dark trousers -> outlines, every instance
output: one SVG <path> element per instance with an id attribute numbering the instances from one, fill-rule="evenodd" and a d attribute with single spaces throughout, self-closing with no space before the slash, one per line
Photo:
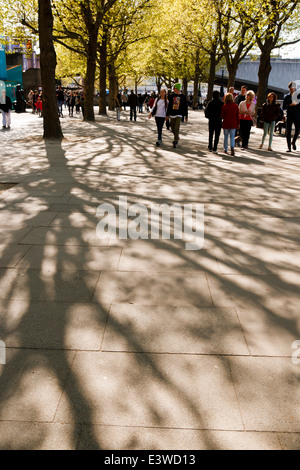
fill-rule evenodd
<path id="1" fill-rule="evenodd" d="M 130 119 L 131 121 L 133 117 L 136 122 L 136 115 L 137 117 L 136 108 L 134 105 L 134 107 L 130 107 Z"/>
<path id="2" fill-rule="evenodd" d="M 158 140 L 161 141 L 162 139 L 162 132 L 165 121 L 165 118 L 163 117 L 155 117 L 156 124 L 157 126 L 158 136 Z"/>
<path id="3" fill-rule="evenodd" d="M 243 148 L 247 148 L 248 146 L 250 135 L 252 124 L 252 120 L 250 121 L 243 119 L 241 119 L 240 122 L 240 136 L 242 139 L 242 146 Z"/>
<path id="4" fill-rule="evenodd" d="M 208 146 L 210 150 L 212 150 L 216 151 L 218 146 L 220 136 L 221 132 L 222 124 L 219 122 L 209 121 L 209 144 Z"/>
<path id="5" fill-rule="evenodd" d="M 292 119 L 288 118 L 287 121 L 286 134 L 287 144 L 289 149 L 291 149 L 291 141 L 292 127 L 294 123 L 295 129 L 295 133 L 293 139 L 293 145 L 296 145 L 297 140 L 299 135 L 300 127 L 300 119 Z"/>

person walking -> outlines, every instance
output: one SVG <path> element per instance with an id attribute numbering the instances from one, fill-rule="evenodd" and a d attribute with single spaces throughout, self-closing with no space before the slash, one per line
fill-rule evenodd
<path id="1" fill-rule="evenodd" d="M 121 116 L 122 102 L 122 97 L 120 91 L 117 95 L 115 102 L 116 116 L 118 121 L 120 121 Z"/>
<path id="2" fill-rule="evenodd" d="M 287 152 L 291 152 L 293 145 L 293 150 L 297 150 L 296 145 L 300 130 L 300 104 L 297 104 L 297 101 L 293 100 L 296 89 L 296 83 L 291 81 L 288 86 L 290 93 L 285 96 L 283 103 L 283 110 L 287 110 L 286 131 L 286 137 L 288 149 Z M 294 124 L 295 130 L 293 141 L 292 138 L 292 127 Z"/>
<path id="3" fill-rule="evenodd" d="M 215 90 L 212 94 L 212 100 L 208 104 L 205 110 L 205 116 L 209 121 L 209 142 L 208 147 L 209 151 L 217 152 L 217 149 L 221 132 L 222 126 L 222 121 L 221 114 L 222 108 L 224 103 L 221 100 L 219 91 Z"/>
<path id="4" fill-rule="evenodd" d="M 134 117 L 134 121 L 136 121 L 137 115 L 138 98 L 136 94 L 135 94 L 133 90 L 131 90 L 131 92 L 129 96 L 128 97 L 128 104 L 130 108 L 130 120 L 131 122 Z"/>
<path id="5" fill-rule="evenodd" d="M 241 102 L 239 106 L 240 118 L 240 130 L 239 134 L 242 141 L 242 146 L 241 150 L 244 150 L 248 148 L 249 139 L 255 113 L 255 104 L 252 102 L 256 94 L 251 90 L 246 93 L 246 100 Z"/>
<path id="6" fill-rule="evenodd" d="M 280 115 L 280 106 L 277 102 L 277 96 L 274 92 L 269 93 L 267 98 L 267 102 L 263 104 L 260 116 L 260 120 L 264 122 L 264 130 L 263 134 L 262 141 L 259 148 L 262 149 L 266 138 L 269 132 L 269 142 L 268 151 L 272 151 L 272 144 L 276 121 Z"/>
<path id="7" fill-rule="evenodd" d="M 166 120 L 170 122 L 170 127 L 172 132 L 174 136 L 173 144 L 173 148 L 177 147 L 179 139 L 180 126 L 182 121 L 188 122 L 188 109 L 187 100 L 185 95 L 181 93 L 181 83 L 176 83 L 173 89 L 173 93 L 170 94 L 168 106 L 166 114 Z"/>
<path id="8" fill-rule="evenodd" d="M 144 98 L 143 96 L 140 92 L 138 95 L 138 103 L 139 113 L 141 113 L 142 115 L 143 111 Z"/>
<path id="9" fill-rule="evenodd" d="M 68 97 L 68 101 L 69 115 L 71 117 L 73 117 L 74 108 L 75 104 L 75 97 L 72 91 L 71 91 Z"/>
<path id="10" fill-rule="evenodd" d="M 222 126 L 224 133 L 224 151 L 226 155 L 228 152 L 228 138 L 230 137 L 231 156 L 235 156 L 235 137 L 236 131 L 240 125 L 240 118 L 239 109 L 238 105 L 234 101 L 232 93 L 227 93 L 224 98 L 224 104 L 221 110 Z"/>
<path id="11" fill-rule="evenodd" d="M 126 107 L 128 103 L 128 95 L 126 90 L 125 89 L 121 96 L 122 100 L 122 106 L 123 104 L 124 111 L 126 111 Z"/>
<path id="12" fill-rule="evenodd" d="M 161 89 L 160 95 L 159 97 L 155 99 L 153 107 L 150 111 L 149 118 L 150 120 L 152 116 L 155 116 L 156 126 L 157 126 L 158 138 L 156 144 L 157 147 L 163 144 L 162 139 L 162 132 L 163 128 L 166 118 L 166 113 L 168 106 L 167 96 L 166 91 L 165 89 Z"/>
<path id="13" fill-rule="evenodd" d="M 11 117 L 12 103 L 11 98 L 7 96 L 5 88 L 1 90 L 0 103 L 0 109 L 2 113 L 3 125 L 2 124 L 3 129 L 10 129 L 11 125 Z"/>
<path id="14" fill-rule="evenodd" d="M 63 111 L 64 97 L 64 93 L 60 85 L 59 85 L 56 96 L 57 96 L 58 111 L 59 117 L 63 117 Z"/>

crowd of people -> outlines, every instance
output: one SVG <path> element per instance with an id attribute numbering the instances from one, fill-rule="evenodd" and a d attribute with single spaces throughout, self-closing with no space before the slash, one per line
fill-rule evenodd
<path id="1" fill-rule="evenodd" d="M 84 92 L 75 90 L 76 91 L 64 89 L 59 85 L 56 91 L 57 102 L 58 112 L 59 117 L 64 117 L 63 110 L 68 110 L 69 117 L 73 117 L 74 113 L 78 114 L 83 113 L 84 101 Z M 37 114 L 41 118 L 43 115 L 43 98 L 42 91 L 30 90 L 27 97 L 27 102 L 31 109 L 33 114 Z"/>
<path id="2" fill-rule="evenodd" d="M 260 111 L 256 109 L 256 97 L 254 92 L 243 85 L 238 93 L 231 87 L 222 99 L 218 90 L 213 91 L 212 100 L 205 106 L 205 116 L 208 120 L 208 128 L 209 132 L 208 145 L 208 150 L 217 154 L 221 131 L 224 133 L 223 148 L 226 155 L 230 150 L 231 156 L 235 156 L 235 149 L 238 145 L 242 151 L 248 149 L 252 125 L 263 129 L 261 144 L 258 148 L 262 149 L 268 136 L 268 151 L 272 152 L 273 137 L 276 129 L 281 133 L 282 128 L 286 127 L 287 153 L 297 149 L 297 141 L 300 130 L 300 91 L 297 87 L 297 83 L 293 81 L 288 84 L 289 92 L 285 97 L 282 106 L 278 103 L 277 97 L 274 92 L 269 93 Z M 126 110 L 129 106 L 130 114 L 130 121 L 137 121 L 137 111 L 141 113 L 146 112 L 149 118 L 155 117 L 157 129 L 157 137 L 156 146 L 163 146 L 163 134 L 164 124 L 173 135 L 173 148 L 178 146 L 181 122 L 188 121 L 189 99 L 181 92 L 181 83 L 176 83 L 172 90 L 161 89 L 159 96 L 154 93 L 136 94 L 132 89 L 130 93 L 125 90 L 117 95 L 115 105 L 117 121 L 120 121 L 122 109 Z M 58 115 L 62 118 L 64 109 L 68 109 L 69 116 L 76 114 L 84 113 L 84 91 L 67 90 L 59 86 L 56 91 Z M 3 128 L 11 128 L 11 117 L 12 103 L 3 88 L 0 98 L 0 108 L 3 118 Z M 28 104 L 32 109 L 32 113 L 43 116 L 43 96 L 41 91 L 30 90 L 28 97 Z M 295 131 L 292 137 L 292 127 Z"/>
<path id="3" fill-rule="evenodd" d="M 251 130 L 252 126 L 256 125 L 263 130 L 262 140 L 259 148 L 262 150 L 266 139 L 269 135 L 268 151 L 273 152 L 272 146 L 274 133 L 277 124 L 283 124 L 284 114 L 286 110 L 286 128 L 287 152 L 292 152 L 292 149 L 297 150 L 297 141 L 300 129 L 300 95 L 295 82 L 290 82 L 288 86 L 289 92 L 284 99 L 282 107 L 277 101 L 277 95 L 273 92 L 269 93 L 266 100 L 261 109 L 259 115 L 256 116 L 256 97 L 254 92 L 243 85 L 240 93 L 236 94 L 233 88 L 230 88 L 222 101 L 218 91 L 213 91 L 213 98 L 207 105 L 205 111 L 205 115 L 209 122 L 209 140 L 208 149 L 216 153 L 222 128 L 224 133 L 224 153 L 228 154 L 228 140 L 230 137 L 230 145 L 231 155 L 235 156 L 235 147 L 241 145 L 241 150 L 248 149 Z M 294 134 L 292 139 L 292 128 L 294 125 Z"/>

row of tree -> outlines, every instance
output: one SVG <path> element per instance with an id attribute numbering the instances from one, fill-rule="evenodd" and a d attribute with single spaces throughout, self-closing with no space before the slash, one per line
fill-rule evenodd
<path id="1" fill-rule="evenodd" d="M 106 114 L 106 88 L 110 90 L 110 108 L 114 108 L 114 101 L 118 88 L 131 76 L 137 85 L 144 77 L 156 77 L 157 89 L 164 85 L 171 87 L 174 82 L 181 79 L 186 90 L 189 81 L 194 81 L 194 96 L 196 100 L 199 81 L 208 81 L 208 100 L 213 90 L 217 66 L 225 64 L 228 71 L 228 86 L 234 86 L 236 72 L 241 61 L 250 53 L 260 57 L 258 96 L 258 107 L 264 102 L 271 68 L 271 57 L 274 49 L 296 42 L 297 31 L 299 27 L 300 0 L 175 0 L 171 2 L 165 0 L 29 0 L 22 1 L 4 0 L 0 6 L 0 34 L 7 37 L 19 38 L 31 35 L 39 38 L 45 105 L 45 125 L 49 130 L 45 136 L 61 135 L 59 120 L 54 118 L 54 78 L 84 76 L 85 102 L 84 120 L 94 121 L 94 86 L 100 89 L 99 114 Z M 50 116 L 47 124 L 47 112 Z"/>

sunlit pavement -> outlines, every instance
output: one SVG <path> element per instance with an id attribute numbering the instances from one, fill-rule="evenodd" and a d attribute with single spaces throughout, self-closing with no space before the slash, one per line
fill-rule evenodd
<path id="1" fill-rule="evenodd" d="M 222 153 L 222 136 L 218 155 L 207 151 L 208 125 L 202 111 L 191 112 L 189 123 L 182 125 L 179 147 L 173 150 L 171 133 L 164 128 L 163 147 L 156 147 L 155 120 L 147 120 L 147 114 L 138 114 L 137 122 L 130 122 L 128 110 L 118 123 L 114 112 L 105 117 L 96 116 L 96 123 L 84 123 L 79 115 L 61 119 L 65 139 L 62 143 L 42 141 L 42 119 L 30 113 L 12 115 L 12 129 L 0 131 L 0 183 L 17 184 L 0 194 L 0 339 L 3 343 L 0 370 L 0 449 L 17 449 L 193 450 L 202 449 L 300 449 L 300 322 L 299 318 L 300 292 L 300 150 L 288 155 L 284 136 L 274 135 L 273 152 L 258 149 L 262 133 L 258 128 L 252 131 L 248 151 L 237 149 L 235 158 Z M 188 251 L 182 239 L 121 239 L 109 231 L 99 238 L 97 207 L 104 203 L 117 207 L 120 196 L 127 197 L 128 205 L 139 203 L 146 207 L 156 204 L 204 204 L 204 247 L 197 251 Z"/>

